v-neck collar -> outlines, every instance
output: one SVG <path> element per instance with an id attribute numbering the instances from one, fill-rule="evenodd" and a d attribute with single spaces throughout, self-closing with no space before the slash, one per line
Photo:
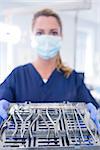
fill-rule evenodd
<path id="1" fill-rule="evenodd" d="M 58 72 L 56 68 L 55 68 L 48 79 L 49 80 L 45 83 L 42 78 L 40 74 L 31 62 L 30 65 L 32 68 L 34 75 L 34 76 L 38 82 L 37 81 L 37 85 L 39 83 L 41 85 L 48 85 L 51 80 L 53 79 L 57 72 Z"/>

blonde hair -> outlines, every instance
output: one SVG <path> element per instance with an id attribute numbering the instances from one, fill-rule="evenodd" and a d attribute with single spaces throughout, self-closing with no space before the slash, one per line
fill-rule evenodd
<path id="1" fill-rule="evenodd" d="M 34 16 L 32 20 L 32 31 L 34 28 L 34 26 L 37 18 L 41 16 L 45 16 L 49 17 L 50 16 L 55 17 L 55 18 L 57 21 L 60 27 L 60 32 L 62 35 L 62 23 L 60 17 L 59 18 L 58 14 L 56 14 L 53 10 L 49 9 L 42 9 L 44 10 L 37 11 L 34 15 Z M 61 59 L 60 53 L 59 55 L 58 53 L 56 62 L 57 64 L 57 70 L 62 71 L 63 71 L 65 76 L 69 76 L 72 72 L 72 69 L 67 66 L 64 65 Z"/>

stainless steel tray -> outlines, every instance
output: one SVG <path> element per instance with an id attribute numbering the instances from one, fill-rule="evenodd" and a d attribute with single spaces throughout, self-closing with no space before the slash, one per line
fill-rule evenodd
<path id="1" fill-rule="evenodd" d="M 56 150 L 78 149 L 85 150 L 89 149 L 98 150 L 100 149 L 100 135 L 98 135 L 97 131 L 95 126 L 89 117 L 85 104 L 71 103 L 66 103 L 68 104 L 62 103 L 28 103 L 30 104 L 24 103 L 25 104 L 20 103 L 18 104 L 12 104 L 9 111 L 9 115 L 8 119 L 4 122 L 3 123 L 0 130 L 0 150 L 3 149 L 11 150 L 12 149 L 17 150 L 21 149 L 28 150 L 35 149 L 33 150 L 44 149 L 53 150 L 58 149 Z"/>

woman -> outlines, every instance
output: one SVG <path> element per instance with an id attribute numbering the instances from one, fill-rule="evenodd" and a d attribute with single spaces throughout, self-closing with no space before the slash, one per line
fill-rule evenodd
<path id="1" fill-rule="evenodd" d="M 62 26 L 61 21 L 59 17 L 56 13 L 49 9 L 46 9 L 39 11 L 35 14 L 33 19 L 32 22 L 33 40 L 33 44 L 34 49 L 37 53 L 37 59 L 31 63 L 15 68 L 12 72 L 1 85 L 0 88 L 0 97 L 1 101 L 0 101 L 3 112 L 0 112 L 1 119 L 5 119 L 7 116 L 6 109 L 8 108 L 9 102 L 23 102 L 27 101 L 36 102 L 61 102 L 65 101 L 74 102 L 83 102 L 87 103 L 88 108 L 91 114 L 91 116 L 94 121 L 100 130 L 100 126 L 96 117 L 96 108 L 99 108 L 99 106 L 86 87 L 83 81 L 83 79 L 76 71 L 71 69 L 71 68 L 64 66 L 60 57 L 60 56 L 59 52 L 62 44 Z M 8 107 L 4 108 L 4 103 Z M 1 113 L 4 112 L 6 113 Z"/>

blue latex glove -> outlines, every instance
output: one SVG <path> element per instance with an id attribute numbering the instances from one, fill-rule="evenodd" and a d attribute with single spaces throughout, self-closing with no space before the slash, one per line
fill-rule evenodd
<path id="1" fill-rule="evenodd" d="M 1 122 L 7 118 L 8 117 L 7 112 L 8 107 L 9 108 L 10 103 L 6 100 L 0 100 L 0 125 L 1 123 Z"/>
<path id="2" fill-rule="evenodd" d="M 96 108 L 92 103 L 88 103 L 87 106 L 89 113 L 90 111 L 90 116 L 93 121 L 95 124 L 97 128 L 98 133 L 100 134 L 100 125 L 99 121 L 97 117 L 97 109 Z"/>

